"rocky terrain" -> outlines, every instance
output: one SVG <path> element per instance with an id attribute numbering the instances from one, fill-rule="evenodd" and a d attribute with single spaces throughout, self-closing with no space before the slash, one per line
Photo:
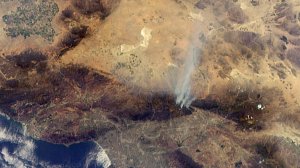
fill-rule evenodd
<path id="1" fill-rule="evenodd" d="M 203 167 L 234 168 L 253 167 L 299 167 L 300 163 L 300 88 L 296 87 L 300 84 L 300 3 L 296 0 L 162 0 L 145 0 L 0 0 L 0 108 L 2 112 L 25 125 L 29 134 L 33 137 L 55 143 L 69 144 L 85 140 L 95 140 L 105 149 L 112 162 L 111 167 L 149 167 L 196 168 Z M 192 103 L 181 105 L 183 101 Z"/>

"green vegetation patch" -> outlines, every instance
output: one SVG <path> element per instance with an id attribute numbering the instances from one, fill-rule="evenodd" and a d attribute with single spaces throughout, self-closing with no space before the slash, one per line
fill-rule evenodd
<path id="1" fill-rule="evenodd" d="M 4 30 L 7 36 L 13 37 L 22 36 L 25 38 L 29 37 L 32 35 L 38 35 L 51 42 L 52 42 L 55 35 L 55 31 L 52 26 L 52 21 L 54 17 L 59 11 L 58 5 L 52 0 L 17 0 L 21 4 L 17 7 L 16 11 L 12 11 L 8 14 L 3 16 L 2 19 L 6 26 Z M 0 0 L 1 1 L 8 1 L 6 0 Z"/>

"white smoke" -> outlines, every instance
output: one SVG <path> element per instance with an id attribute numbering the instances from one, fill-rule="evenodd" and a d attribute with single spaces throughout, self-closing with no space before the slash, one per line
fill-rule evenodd
<path id="1" fill-rule="evenodd" d="M 179 75 L 177 79 L 176 88 L 175 86 L 176 103 L 182 107 L 186 107 L 188 108 L 195 99 L 194 95 L 192 93 L 192 75 L 196 68 L 199 64 L 201 54 L 200 51 L 200 39 L 198 36 L 194 36 L 191 41 L 191 43 L 188 49 L 187 55 L 183 66 L 183 70 Z"/>

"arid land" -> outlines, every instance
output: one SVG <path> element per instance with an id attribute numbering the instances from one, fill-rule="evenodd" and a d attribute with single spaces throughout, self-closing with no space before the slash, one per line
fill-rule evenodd
<path id="1" fill-rule="evenodd" d="M 30 136 L 55 143 L 69 144 L 85 140 L 95 140 L 105 149 L 112 162 L 112 167 L 132 167 L 137 168 L 170 167 L 174 168 L 209 167 L 227 168 L 258 167 L 285 167 L 296 168 L 300 166 L 300 73 L 300 2 L 294 0 L 131 0 L 0 0 L 0 108 L 2 112 L 25 125 Z M 199 60 L 195 61 L 196 67 L 192 74 L 191 81 L 192 95 L 196 98 L 189 108 L 182 108 L 176 104 L 175 88 L 184 75 L 187 57 L 191 55 L 191 47 L 200 49 Z"/>

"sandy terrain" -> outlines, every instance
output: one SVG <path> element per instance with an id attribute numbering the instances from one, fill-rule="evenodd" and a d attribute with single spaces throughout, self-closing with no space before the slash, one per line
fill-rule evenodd
<path id="1" fill-rule="evenodd" d="M 11 117 L 26 124 L 30 135 L 53 142 L 69 144 L 82 140 L 93 139 L 106 149 L 113 163 L 112 167 L 236 167 L 299 167 L 300 143 L 300 88 L 296 87 L 300 84 L 300 3 L 295 0 L 286 1 L 272 0 L 166 0 L 162 1 L 144 0 L 103 0 L 71 1 L 47 0 L 53 4 L 57 4 L 59 9 L 50 22 L 46 20 L 36 22 L 43 26 L 51 24 L 55 34 L 39 34 L 39 25 L 34 26 L 37 30 L 27 30 L 34 33 L 25 39 L 22 35 L 13 38 L 7 34 L 6 27 L 13 27 L 15 22 L 2 20 L 0 24 L 0 50 L 2 54 L 0 72 L 0 108 Z M 22 1 L 14 0 L 8 1 L 0 0 L 0 16 L 8 15 L 10 11 L 15 11 Z M 175 101 L 181 95 L 194 100 L 189 108 L 181 108 Z M 18 27 L 25 26 L 23 22 Z M 42 0 L 35 3 L 42 4 Z"/>

